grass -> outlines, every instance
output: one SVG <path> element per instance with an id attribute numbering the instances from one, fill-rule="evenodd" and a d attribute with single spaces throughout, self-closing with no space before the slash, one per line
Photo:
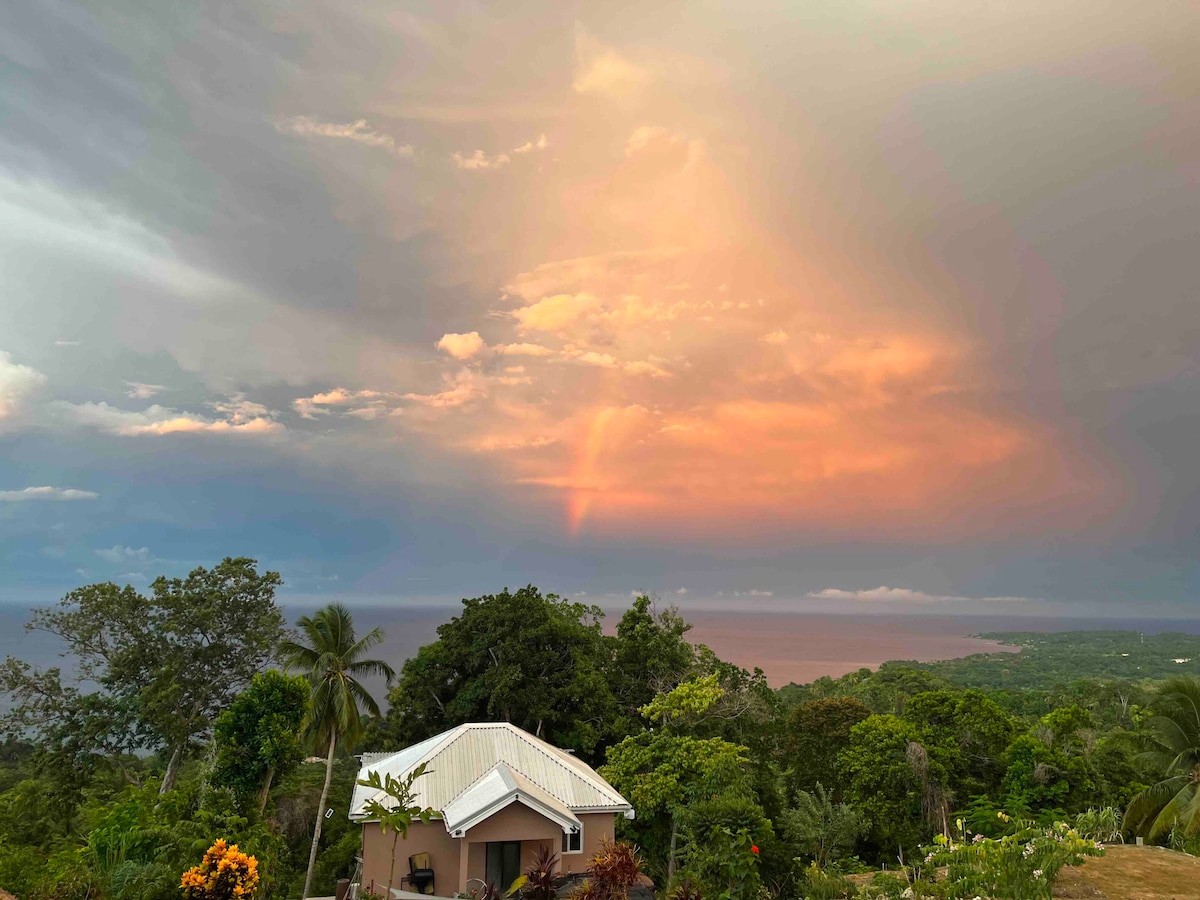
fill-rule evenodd
<path id="1" fill-rule="evenodd" d="M 1119 845 L 1106 847 L 1106 856 L 1087 859 L 1081 866 L 1062 870 L 1055 888 L 1053 897 L 1073 900 L 1200 900 L 1200 858 L 1160 848 Z"/>

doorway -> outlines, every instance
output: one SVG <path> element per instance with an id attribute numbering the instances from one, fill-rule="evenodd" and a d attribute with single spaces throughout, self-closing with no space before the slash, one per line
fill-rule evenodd
<path id="1" fill-rule="evenodd" d="M 502 895 L 509 887 L 521 874 L 521 842 L 517 841 L 486 842 L 485 880 L 495 885 Z"/>

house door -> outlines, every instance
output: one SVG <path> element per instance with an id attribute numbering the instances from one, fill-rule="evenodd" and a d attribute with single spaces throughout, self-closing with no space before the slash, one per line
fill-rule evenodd
<path id="1" fill-rule="evenodd" d="M 517 841 L 505 841 L 501 842 L 486 842 L 486 881 L 495 885 L 501 893 L 507 891 L 509 887 L 521 874 L 521 843 Z"/>

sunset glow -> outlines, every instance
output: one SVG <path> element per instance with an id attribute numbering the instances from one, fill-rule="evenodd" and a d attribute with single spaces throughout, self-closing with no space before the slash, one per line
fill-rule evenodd
<path id="1" fill-rule="evenodd" d="M 153 560 L 201 560 L 235 536 L 289 562 L 302 592 L 455 593 L 546 578 L 569 590 L 625 595 L 636 586 L 708 596 L 752 589 L 831 601 L 882 586 L 939 597 L 1015 597 L 1102 604 L 1135 594 L 1178 606 L 1195 597 L 1196 469 L 1197 309 L 1197 19 L 1181 6 L 1151 11 L 1115 4 L 804 3 L 527 4 L 510 8 L 429 4 L 271 4 L 250 0 L 225 16 L 208 9 L 22 9 L 0 42 L 5 137 L 0 143 L 0 436 L 7 460 L 0 495 L 91 497 L 60 522 L 57 503 L 0 503 L 15 568 L 45 582 L 150 573 Z M 132 551 L 127 565 L 97 554 L 114 546 Z M 60 76 L 59 59 L 81 61 L 72 77 Z"/>

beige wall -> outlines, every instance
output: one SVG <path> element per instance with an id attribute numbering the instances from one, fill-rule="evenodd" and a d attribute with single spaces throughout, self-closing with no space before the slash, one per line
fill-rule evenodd
<path id="1" fill-rule="evenodd" d="M 512 803 L 470 830 L 465 839 L 450 838 L 442 821 L 414 822 L 406 838 L 397 844 L 394 888 L 400 887 L 401 876 L 409 874 L 408 857 L 419 852 L 430 852 L 435 876 L 435 891 L 442 896 L 450 896 L 456 891 L 465 890 L 465 881 L 475 878 L 484 879 L 487 841 L 522 841 L 521 863 L 523 870 L 530 867 L 539 846 L 548 845 L 555 854 L 561 851 L 562 830 L 558 825 L 521 803 Z M 363 885 L 368 887 L 373 879 L 378 892 L 383 893 L 388 880 L 393 833 L 383 835 L 377 822 L 363 825 L 364 855 Z M 613 813 L 579 814 L 583 829 L 583 853 L 560 855 L 560 872 L 582 873 L 604 838 L 613 839 L 615 818 Z M 463 840 L 468 842 L 466 859 L 461 858 Z"/>
<path id="2" fill-rule="evenodd" d="M 409 873 L 408 857 L 419 852 L 430 852 L 435 876 L 435 891 L 443 896 L 448 896 L 458 889 L 458 877 L 460 860 L 459 841 L 450 837 L 441 821 L 436 820 L 428 823 L 414 822 L 410 827 L 407 839 L 401 838 L 396 845 L 395 875 L 392 886 L 399 889 L 401 878 Z M 364 870 L 361 883 L 366 887 L 374 881 L 378 893 L 384 894 L 391 862 L 393 831 L 383 834 L 378 823 L 365 823 L 363 827 Z M 404 890 L 412 890 L 411 886 L 405 883 Z"/>
<path id="3" fill-rule="evenodd" d="M 589 862 L 596 854 L 603 839 L 614 839 L 615 813 L 599 813 L 595 814 L 578 814 L 583 827 L 582 854 L 569 854 L 562 857 L 563 862 L 562 871 L 570 873 L 579 873 L 585 871 Z M 561 839 L 555 849 L 561 849 Z"/>

